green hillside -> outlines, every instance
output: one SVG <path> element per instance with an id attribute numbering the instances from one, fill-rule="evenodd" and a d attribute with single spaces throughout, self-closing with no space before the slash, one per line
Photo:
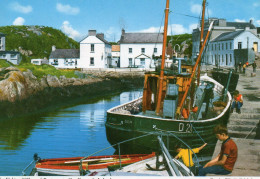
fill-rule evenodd
<path id="1" fill-rule="evenodd" d="M 51 52 L 52 45 L 55 45 L 57 49 L 68 49 L 72 48 L 79 49 L 79 43 L 75 41 L 67 36 L 61 31 L 50 27 L 40 26 L 0 26 L 0 32 L 6 34 L 6 50 L 19 50 L 23 55 L 23 59 L 22 63 L 28 62 L 33 58 L 42 58 L 46 57 L 48 58 Z"/>

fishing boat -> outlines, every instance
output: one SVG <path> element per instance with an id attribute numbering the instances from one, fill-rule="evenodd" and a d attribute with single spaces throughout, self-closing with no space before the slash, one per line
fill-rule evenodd
<path id="1" fill-rule="evenodd" d="M 131 143 L 126 143 L 123 148 L 125 152 L 155 151 L 158 149 L 157 136 L 161 135 L 169 147 L 170 152 L 175 152 L 174 147 L 178 141 L 171 135 L 176 135 L 179 139 L 184 141 L 193 148 L 201 146 L 204 142 L 209 143 L 198 156 L 202 162 L 210 159 L 214 151 L 217 140 L 213 132 L 213 128 L 218 124 L 227 124 L 229 117 L 231 100 L 231 96 L 227 88 L 208 76 L 207 74 L 201 75 L 200 68 L 201 59 L 213 25 L 213 21 L 210 25 L 205 36 L 203 34 L 204 30 L 201 30 L 200 45 L 200 52 L 195 62 L 182 59 L 178 59 L 177 68 L 178 72 L 165 68 L 165 58 L 167 39 L 167 31 L 169 7 L 169 0 L 166 3 L 165 15 L 164 32 L 161 66 L 159 71 L 150 72 L 146 72 L 144 76 L 144 81 L 143 96 L 130 102 L 114 107 L 107 111 L 106 130 L 108 141 L 112 144 L 147 134 L 152 134 Z M 203 0 L 202 18 L 201 25 L 201 29 L 204 29 L 204 17 L 206 0 Z"/>
<path id="2" fill-rule="evenodd" d="M 42 176 L 75 176 L 86 175 L 95 172 L 108 172 L 109 168 L 113 168 L 114 170 L 120 167 L 124 166 L 150 158 L 155 156 L 155 152 L 150 154 L 140 154 L 120 155 L 116 155 L 96 156 L 92 156 L 84 158 L 84 157 L 57 158 L 47 159 L 39 159 L 36 163 L 34 168 L 32 171 L 31 175 Z"/>

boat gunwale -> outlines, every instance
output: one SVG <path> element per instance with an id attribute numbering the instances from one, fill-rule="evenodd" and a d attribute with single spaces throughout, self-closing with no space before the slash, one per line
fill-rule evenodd
<path id="1" fill-rule="evenodd" d="M 200 120 L 193 120 L 175 119 L 169 119 L 165 118 L 153 117 L 145 116 L 141 115 L 125 114 L 114 112 L 112 111 L 115 110 L 117 108 L 119 108 L 135 102 L 143 98 L 141 97 L 140 97 L 131 101 L 114 107 L 108 110 L 107 109 L 107 113 L 115 114 L 120 115 L 126 116 L 139 117 L 145 119 L 155 119 L 163 121 L 181 122 L 188 123 L 193 122 L 198 123 L 202 123 L 216 120 L 222 117 L 227 111 L 230 106 L 231 100 L 232 100 L 231 95 L 229 91 L 227 91 L 228 98 L 226 107 L 225 107 L 219 115 L 213 118 Z M 214 89 L 215 89 L 217 85 L 217 87 L 221 88 L 222 91 L 224 88 L 224 86 L 215 80 L 211 78 L 205 74 L 202 76 L 201 77 L 202 82 L 204 78 L 205 81 L 213 82 L 215 85 Z M 219 91 L 215 90 L 213 91 L 217 91 L 217 92 Z"/>

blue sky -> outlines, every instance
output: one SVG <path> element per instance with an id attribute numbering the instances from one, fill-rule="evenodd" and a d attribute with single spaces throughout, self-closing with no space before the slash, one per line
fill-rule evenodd
<path id="1" fill-rule="evenodd" d="M 49 26 L 61 30 L 69 36 L 78 41 L 87 35 L 89 29 L 95 29 L 99 33 L 105 33 L 105 38 L 109 41 L 118 41 L 121 34 L 121 29 L 125 28 L 126 32 L 158 32 L 163 23 L 163 19 L 166 0 L 0 0 L 0 26 L 15 25 L 38 25 Z M 260 0 L 208 0 L 206 17 L 213 17 L 224 18 L 228 21 L 247 22 L 252 18 L 256 27 L 260 27 Z M 197 26 L 202 0 L 170 0 L 170 9 L 172 12 L 169 17 L 169 25 L 168 34 L 173 35 L 185 33 L 191 33 L 193 28 Z M 193 17 L 185 16 L 181 14 L 185 14 Z"/>

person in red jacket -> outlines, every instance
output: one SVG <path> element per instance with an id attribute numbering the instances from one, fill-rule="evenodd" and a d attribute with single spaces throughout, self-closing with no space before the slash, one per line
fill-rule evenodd
<path id="1" fill-rule="evenodd" d="M 219 140 L 223 141 L 221 148 L 221 150 L 217 157 L 213 159 L 207 163 L 202 167 L 199 170 L 198 176 L 205 176 L 208 174 L 226 175 L 231 173 L 234 167 L 236 160 L 237 160 L 238 150 L 236 143 L 228 136 L 228 131 L 226 127 L 222 125 L 219 125 L 214 128 L 214 132 L 216 136 Z"/>
<path id="2" fill-rule="evenodd" d="M 242 93 L 241 95 L 237 89 L 236 91 L 235 89 L 234 94 L 233 100 L 231 108 L 231 113 L 233 113 L 234 108 L 236 108 L 236 112 L 240 114 L 241 112 L 240 108 L 242 107 L 243 103 L 243 98 Z"/>

